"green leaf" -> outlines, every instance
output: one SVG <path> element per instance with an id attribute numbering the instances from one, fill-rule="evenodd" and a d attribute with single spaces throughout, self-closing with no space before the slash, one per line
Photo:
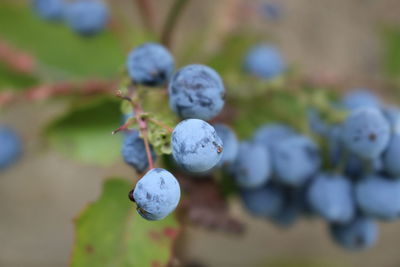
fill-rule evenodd
<path id="1" fill-rule="evenodd" d="M 385 72 L 388 76 L 393 78 L 396 77 L 400 77 L 400 27 L 387 27 L 383 32 L 383 46 L 384 44 L 383 63 Z"/>
<path id="2" fill-rule="evenodd" d="M 147 221 L 137 214 L 134 204 L 128 200 L 127 195 L 132 187 L 131 183 L 122 179 L 113 178 L 105 181 L 103 192 L 99 200 L 92 204 L 83 211 L 75 221 L 75 229 L 76 235 L 71 262 L 71 267 L 102 266 L 134 267 L 153 266 L 165 266 L 172 256 L 172 246 L 176 238 L 178 231 L 178 224 L 173 216 L 169 216 L 163 220 L 159 221 Z"/>
<path id="3" fill-rule="evenodd" d="M 85 100 L 81 103 L 72 107 L 70 111 L 53 121 L 47 128 L 46 133 L 50 143 L 56 149 L 68 156 L 86 163 L 101 164 L 109 164 L 120 158 L 120 152 L 122 141 L 122 134 L 111 135 L 112 131 L 119 127 L 121 120 L 121 115 L 119 107 L 119 101 L 112 99 L 102 97 L 89 101 Z"/>
<path id="4" fill-rule="evenodd" d="M 119 72 L 124 61 L 124 53 L 115 34 L 107 30 L 96 36 L 87 38 L 78 35 L 71 31 L 67 26 L 62 23 L 52 23 L 41 19 L 33 13 L 29 5 L 22 5 L 14 2 L 0 2 L 0 38 L 3 38 L 17 47 L 34 55 L 43 64 L 42 71 L 51 78 L 60 75 L 64 78 L 92 76 L 113 77 Z"/>

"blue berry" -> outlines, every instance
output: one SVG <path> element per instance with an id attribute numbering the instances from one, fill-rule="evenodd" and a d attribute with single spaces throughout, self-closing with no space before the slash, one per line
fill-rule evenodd
<path id="1" fill-rule="evenodd" d="M 342 138 L 342 128 L 338 126 L 334 126 L 332 127 L 331 127 L 326 137 L 327 137 L 328 141 L 328 152 L 330 161 L 332 165 L 333 166 L 337 166 L 344 155 L 344 148 Z"/>
<path id="2" fill-rule="evenodd" d="M 392 176 L 396 177 L 400 177 L 400 166 L 399 162 L 400 156 L 400 133 L 397 133 L 392 135 L 387 150 L 384 152 L 383 159 L 384 170 L 389 174 Z"/>
<path id="3" fill-rule="evenodd" d="M 279 3 L 267 2 L 266 3 L 262 3 L 260 9 L 261 7 L 261 14 L 267 19 L 274 21 L 281 19 L 283 14 L 282 7 Z"/>
<path id="4" fill-rule="evenodd" d="M 277 225 L 286 228 L 292 226 L 299 218 L 303 210 L 302 195 L 300 191 L 295 188 L 289 187 L 285 187 L 281 186 L 283 204 L 279 210 L 270 217 L 271 221 Z"/>
<path id="5" fill-rule="evenodd" d="M 391 127 L 392 132 L 398 134 L 396 133 L 400 133 L 400 109 L 396 107 L 387 107 L 383 109 L 383 112 Z"/>
<path id="6" fill-rule="evenodd" d="M 134 112 L 130 112 L 128 113 L 123 113 L 122 116 L 122 124 L 124 124 L 128 121 L 127 120 L 134 117 Z"/>
<path id="7" fill-rule="evenodd" d="M 63 18 L 63 14 L 65 6 L 65 4 L 64 0 L 33 0 L 32 3 L 33 8 L 36 13 L 42 18 L 46 20 L 60 20 Z"/>
<path id="8" fill-rule="evenodd" d="M 314 211 L 329 222 L 344 223 L 349 222 L 353 217 L 355 213 L 355 206 L 353 196 L 353 187 L 350 181 L 341 175 L 329 174 L 319 174 L 313 181 L 309 188 L 308 195 L 308 200 Z"/>
<path id="9" fill-rule="evenodd" d="M 363 179 L 356 184 L 356 200 L 360 209 L 361 209 L 364 214 L 383 220 L 392 220 L 398 218 L 400 214 L 400 180 L 392 180 L 376 175 L 370 175 Z"/>
<path id="10" fill-rule="evenodd" d="M 270 162 L 269 153 L 262 147 L 255 143 L 248 142 L 244 142 L 239 145 L 239 150 L 235 161 L 231 168 L 231 171 L 239 187 L 248 189 L 255 188 L 259 187 L 265 184 L 271 177 L 271 166 Z"/>
<path id="11" fill-rule="evenodd" d="M 357 156 L 349 152 L 345 160 L 344 170 L 344 174 L 351 178 L 359 178 L 364 175 L 365 170 L 364 166 L 365 164 L 362 159 L 361 159 Z"/>
<path id="12" fill-rule="evenodd" d="M 173 57 L 169 51 L 163 46 L 159 44 L 155 43 L 146 43 L 139 46 L 132 50 L 128 56 L 127 63 L 127 67 L 130 78 L 135 82 L 141 84 L 148 86 L 160 86 L 165 84 L 169 79 L 173 72 L 174 68 L 174 61 Z"/>
<path id="13" fill-rule="evenodd" d="M 245 189 L 241 190 L 240 195 L 243 203 L 246 208 L 252 216 L 264 217 L 268 217 L 278 213 L 281 209 L 283 205 L 283 199 L 281 190 L 277 187 L 272 185 L 266 185 L 251 189 Z"/>
<path id="14" fill-rule="evenodd" d="M 381 157 L 376 158 L 371 161 L 373 162 L 363 160 L 359 157 L 351 153 L 348 153 L 346 158 L 344 172 L 349 178 L 352 178 L 356 180 L 360 178 L 364 175 L 368 174 L 372 172 L 378 172 L 382 170 L 383 168 L 383 163 Z"/>
<path id="15" fill-rule="evenodd" d="M 179 123 L 175 128 L 172 134 L 172 155 L 178 165 L 183 169 L 189 172 L 196 173 L 206 172 L 215 166 L 221 160 L 223 149 L 223 145 L 214 128 L 206 122 L 198 119 L 188 119 Z"/>
<path id="16" fill-rule="evenodd" d="M 183 118 L 196 118 L 205 120 L 209 120 L 219 114 L 224 105 L 224 99 L 225 91 L 223 83 L 218 73 L 209 67 L 202 65 L 195 64 L 193 65 L 189 65 L 181 69 L 174 74 L 169 84 L 168 90 L 169 92 L 169 104 L 173 111 Z"/>
<path id="17" fill-rule="evenodd" d="M 290 136 L 293 136 L 295 133 L 293 129 L 288 126 L 281 124 L 265 124 L 256 130 L 253 139 L 255 142 L 260 144 L 264 146 L 266 150 L 271 151 L 273 145 L 278 141 Z"/>
<path id="18" fill-rule="evenodd" d="M 22 150 L 22 146 L 21 141 L 18 135 L 11 129 L 7 127 L 3 126 L 0 125 L 0 171 L 5 169 L 17 161 L 21 154 Z"/>
<path id="19" fill-rule="evenodd" d="M 319 113 L 314 109 L 309 109 L 307 112 L 307 118 L 309 126 L 310 129 L 315 133 L 322 136 L 328 136 L 331 129 L 331 127 L 323 121 Z"/>
<path id="20" fill-rule="evenodd" d="M 273 124 L 267 124 L 263 125 L 257 129 L 253 137 L 253 141 L 258 144 L 262 146 L 266 150 L 269 155 L 272 155 L 273 151 L 273 146 L 278 143 L 282 140 L 295 134 L 294 130 L 287 125 L 279 124 L 271 123 Z M 274 173 L 276 168 L 272 159 L 271 160 L 271 166 Z"/>
<path id="21" fill-rule="evenodd" d="M 244 65 L 245 71 L 252 75 L 256 76 L 263 79 L 271 79 L 276 77 L 282 74 L 286 70 L 286 65 L 277 47 L 273 45 L 267 45 L 262 44 L 254 46 L 250 49 L 245 58 Z"/>
<path id="22" fill-rule="evenodd" d="M 216 124 L 212 126 L 215 128 L 215 129 L 222 142 L 223 146 L 223 150 L 221 159 L 217 165 L 217 167 L 222 167 L 227 166 L 233 163 L 234 162 L 238 152 L 239 147 L 239 143 L 237 138 L 235 134 L 230 127 L 227 126 L 223 124 Z"/>
<path id="23" fill-rule="evenodd" d="M 277 180 L 284 184 L 298 186 L 305 182 L 318 171 L 321 163 L 318 147 L 309 138 L 302 136 L 292 136 L 278 142 L 273 148 L 272 158 L 273 162 L 274 170 L 277 176 Z"/>
<path id="24" fill-rule="evenodd" d="M 124 142 L 123 144 L 121 153 L 126 163 L 132 166 L 137 172 L 141 173 L 145 171 L 149 167 L 149 163 L 148 161 L 144 143 L 143 139 L 140 136 L 139 131 L 135 130 L 130 130 L 125 136 Z M 153 160 L 156 160 L 156 155 L 151 147 L 151 151 Z"/>
<path id="25" fill-rule="evenodd" d="M 271 217 L 271 221 L 277 225 L 284 228 L 287 228 L 293 225 L 299 218 L 301 214 L 301 211 L 298 206 L 294 203 L 284 203 L 283 208 L 276 213 L 276 214 Z"/>
<path id="26" fill-rule="evenodd" d="M 388 122 L 379 110 L 374 108 L 361 108 L 363 109 L 358 109 L 352 112 L 346 120 L 343 129 L 343 140 L 347 148 L 347 149 L 364 159 L 373 159 L 379 157 L 386 148 L 390 137 L 390 127 Z"/>
<path id="27" fill-rule="evenodd" d="M 366 249 L 372 247 L 376 243 L 378 235 L 378 226 L 372 219 L 364 217 L 358 217 L 348 223 L 344 224 L 330 224 L 329 229 L 330 233 L 332 237 L 336 242 L 336 243 L 344 248 L 351 250 L 361 250 Z"/>
<path id="28" fill-rule="evenodd" d="M 352 90 L 343 97 L 342 102 L 343 105 L 346 109 L 353 110 L 361 108 L 380 108 L 381 104 L 379 99 L 377 96 L 367 89 L 363 89 L 361 88 L 359 89 L 354 89 Z"/>
<path id="29" fill-rule="evenodd" d="M 171 173 L 164 169 L 159 168 L 155 168 L 146 173 L 138 182 L 130 196 L 131 199 L 136 202 L 138 213 L 144 218 L 148 220 L 161 220 L 174 211 L 178 204 L 180 199 L 180 187 L 178 182 L 174 176 Z"/>
<path id="30" fill-rule="evenodd" d="M 82 35 L 89 36 L 94 35 L 103 30 L 108 21 L 108 10 L 106 6 L 103 2 L 94 0 L 77 0 L 79 1 L 68 3 L 65 13 L 65 18 L 67 23 L 71 29 L 78 33 Z"/>

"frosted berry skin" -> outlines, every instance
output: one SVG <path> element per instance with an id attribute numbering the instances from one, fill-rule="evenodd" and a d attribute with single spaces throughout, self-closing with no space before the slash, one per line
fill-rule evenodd
<path id="1" fill-rule="evenodd" d="M 331 129 L 331 126 L 324 122 L 317 110 L 313 109 L 309 109 L 307 112 L 307 119 L 310 130 L 319 135 L 324 137 L 328 136 Z"/>
<path id="2" fill-rule="evenodd" d="M 344 155 L 344 150 L 342 138 L 342 129 L 340 126 L 334 125 L 336 126 L 331 127 L 326 137 L 328 140 L 328 153 L 330 161 L 332 165 L 333 166 L 337 166 Z"/>
<path id="3" fill-rule="evenodd" d="M 349 153 L 346 157 L 344 167 L 344 174 L 349 177 L 353 179 L 356 178 L 356 179 L 361 178 L 365 171 L 365 164 L 361 158 L 351 153 Z"/>
<path id="4" fill-rule="evenodd" d="M 366 249 L 372 247 L 376 243 L 378 236 L 378 227 L 376 223 L 371 219 L 366 217 L 358 217 L 348 223 L 344 224 L 329 224 L 329 230 L 331 235 L 333 239 L 337 244 L 346 249 L 353 250 L 361 250 Z"/>
<path id="5" fill-rule="evenodd" d="M 356 202 L 363 213 L 372 217 L 383 220 L 393 220 L 398 218 L 400 214 L 400 181 L 387 178 L 375 175 L 371 175 L 359 181 L 356 185 Z"/>
<path id="6" fill-rule="evenodd" d="M 133 49 L 129 54 L 127 60 L 127 69 L 130 77 L 134 82 L 148 86 L 160 86 L 166 84 L 173 72 L 174 68 L 174 61 L 173 57 L 169 51 L 163 46 L 159 44 L 155 43 L 145 43 Z"/>
<path id="7" fill-rule="evenodd" d="M 400 134 L 400 109 L 396 107 L 387 107 L 383 109 L 383 113 L 385 117 L 388 121 L 390 125 L 392 133 L 396 134 Z"/>
<path id="8" fill-rule="evenodd" d="M 390 138 L 390 128 L 389 124 L 383 115 L 378 109 L 370 108 L 365 108 L 361 109 L 358 109 L 354 111 L 349 115 L 344 124 L 342 137 L 347 149 L 360 157 L 364 159 L 374 159 L 381 155 L 387 146 Z"/>
<path id="9" fill-rule="evenodd" d="M 135 130 L 131 130 L 126 133 L 123 144 L 121 152 L 125 162 L 134 168 L 137 172 L 141 173 L 145 171 L 149 167 L 149 163 L 147 157 L 146 151 L 143 139 L 140 136 L 139 131 Z M 153 161 L 157 160 L 156 159 L 156 155 L 150 146 Z"/>
<path id="10" fill-rule="evenodd" d="M 293 225 L 300 217 L 302 212 L 303 206 L 303 202 L 306 202 L 302 199 L 303 197 L 303 192 L 302 192 L 296 188 L 284 186 L 280 186 L 281 196 L 283 204 L 279 210 L 269 218 L 276 225 L 280 227 L 287 228 Z"/>
<path id="11" fill-rule="evenodd" d="M 354 89 L 349 92 L 344 96 L 342 100 L 342 104 L 346 109 L 351 110 L 355 110 L 361 108 L 380 108 L 381 104 L 379 98 L 369 90 L 360 88 L 358 89 Z"/>
<path id="12" fill-rule="evenodd" d="M 91 36 L 96 34 L 103 30 L 108 21 L 109 16 L 107 7 L 103 2 L 94 0 L 77 0 L 79 1 L 72 2 L 67 5 L 65 13 L 65 19 L 70 28 L 74 31 L 82 35 L 87 36 Z"/>
<path id="13" fill-rule="evenodd" d="M 242 142 L 239 146 L 239 150 L 235 161 L 232 166 L 231 171 L 235 180 L 239 187 L 247 189 L 257 188 L 267 183 L 267 182 L 271 177 L 271 167 L 269 155 L 267 151 L 262 147 L 255 143 L 249 142 Z"/>
<path id="14" fill-rule="evenodd" d="M 392 135 L 387 150 L 384 152 L 383 157 L 383 166 L 385 171 L 390 175 L 394 177 L 400 177 L 400 133 L 397 133 Z"/>
<path id="15" fill-rule="evenodd" d="M 32 2 L 32 6 L 35 12 L 42 18 L 46 20 L 53 21 L 61 20 L 63 17 L 64 10 L 65 6 L 65 1 L 63 0 L 33 0 Z"/>
<path id="16" fill-rule="evenodd" d="M 282 56 L 280 52 L 276 46 L 272 45 L 268 45 L 260 44 L 262 45 L 257 45 L 251 48 L 247 54 L 244 61 L 244 67 L 245 71 L 252 75 L 256 76 L 263 79 L 271 79 L 276 77 L 282 74 L 286 69 L 286 65 Z"/>
<path id="17" fill-rule="evenodd" d="M 215 124 L 213 126 L 221 140 L 223 145 L 223 150 L 221 160 L 218 162 L 217 167 L 222 167 L 227 166 L 233 163 L 234 162 L 238 152 L 239 147 L 239 143 L 237 138 L 236 135 L 231 128 L 223 124 Z"/>
<path id="18" fill-rule="evenodd" d="M 265 124 L 258 128 L 255 133 L 253 137 L 253 139 L 255 142 L 260 144 L 264 146 L 267 150 L 271 150 L 272 146 L 278 141 L 283 139 L 287 137 L 293 136 L 295 134 L 294 130 L 290 127 L 286 125 L 282 124 Z"/>
<path id="19" fill-rule="evenodd" d="M 22 150 L 22 145 L 21 141 L 19 137 L 15 131 L 5 126 L 0 126 L 0 172 L 11 166 L 13 164 L 18 160 L 21 154 Z"/>
<path id="20" fill-rule="evenodd" d="M 248 212 L 254 216 L 263 217 L 267 217 L 272 216 L 278 213 L 282 208 L 284 203 L 282 192 L 278 187 L 270 185 L 265 185 L 257 188 L 241 190 L 240 195 L 243 203 Z"/>
<path id="21" fill-rule="evenodd" d="M 175 161 L 180 167 L 186 171 L 194 173 L 200 173 L 205 172 L 216 166 L 221 159 L 223 150 L 223 145 L 221 140 L 212 126 L 203 120 L 195 119 L 188 119 L 179 123 L 175 128 L 172 134 L 172 154 Z"/>
<path id="22" fill-rule="evenodd" d="M 168 89 L 169 95 L 169 103 L 172 110 L 182 118 L 195 118 L 205 120 L 210 120 L 220 113 L 224 105 L 224 101 L 225 89 L 222 80 L 217 72 L 211 68 L 203 65 L 193 64 L 195 65 L 189 65 L 177 71 L 173 76 L 170 81 Z"/>
<path id="23" fill-rule="evenodd" d="M 172 174 L 164 169 L 159 168 L 155 168 L 146 173 L 137 183 L 133 191 L 133 197 L 129 196 L 136 202 L 138 213 L 144 218 L 152 221 L 157 220 L 161 220 L 174 211 L 178 204 L 180 199 L 180 187 L 178 182 Z"/>
<path id="24" fill-rule="evenodd" d="M 284 184 L 295 186 L 299 186 L 305 182 L 318 171 L 321 163 L 318 147 L 307 137 L 296 135 L 298 136 L 292 136 L 280 141 L 276 144 L 273 147 L 272 159 L 277 180 Z"/>
<path id="25" fill-rule="evenodd" d="M 308 195 L 308 200 L 314 212 L 318 214 L 326 220 L 330 222 L 345 223 L 353 219 L 355 212 L 355 205 L 353 195 L 353 187 L 350 181 L 343 176 L 332 174 L 319 174 L 313 181 L 309 188 Z"/>

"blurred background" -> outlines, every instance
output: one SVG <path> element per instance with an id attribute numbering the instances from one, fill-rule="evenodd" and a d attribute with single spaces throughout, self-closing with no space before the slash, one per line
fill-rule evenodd
<path id="1" fill-rule="evenodd" d="M 205 62 L 204 57 L 225 48 L 226 36 L 232 31 L 244 32 L 253 37 L 272 41 L 280 48 L 286 60 L 302 75 L 320 84 L 332 85 L 339 90 L 365 86 L 376 91 L 381 95 L 391 95 L 390 89 L 398 83 L 400 75 L 400 2 L 396 0 L 299 0 L 295 1 L 285 0 L 258 1 L 248 0 L 193 0 L 188 5 L 177 26 L 172 52 L 178 56 L 178 66 L 191 62 Z M 12 104 L 0 112 L 0 123 L 12 126 L 22 137 L 24 144 L 24 155 L 18 164 L 0 175 L 0 266 L 8 267 L 27 266 L 64 266 L 68 264 L 74 239 L 73 220 L 88 203 L 96 200 L 100 195 L 103 181 L 109 177 L 133 177 L 135 173 L 121 161 L 104 165 L 82 163 L 51 149 L 49 143 L 42 140 L 43 130 L 53 118 L 61 115 L 69 108 L 68 103 L 55 100 L 48 103 L 23 101 Z M 400 266 L 400 255 L 397 250 L 400 239 L 400 223 L 381 224 L 380 238 L 376 246 L 364 252 L 348 252 L 336 246 L 327 235 L 325 224 L 318 220 L 303 220 L 288 230 L 282 230 L 264 221 L 248 216 L 237 199 L 232 199 L 230 207 L 232 213 L 246 224 L 246 232 L 240 236 L 204 230 L 197 227 L 188 226 L 179 254 L 192 266 L 342 266 L 372 266 L 392 267 Z M 119 45 L 117 32 L 106 33 L 98 38 L 116 50 L 102 49 L 100 43 L 87 45 L 85 54 L 95 46 L 97 50 L 86 57 L 74 56 L 75 45 L 81 41 L 72 40 L 69 45 L 62 42 L 78 37 L 60 37 L 69 34 L 66 30 L 47 25 L 31 12 L 28 1 L 0 0 L 0 41 L 14 45 L 22 51 L 33 53 L 42 58 L 41 73 L 55 73 L 62 79 L 64 72 L 50 66 L 60 63 L 66 71 L 75 73 L 79 82 L 83 76 L 103 79 L 115 76 L 120 70 L 130 46 Z M 132 43 L 140 43 L 148 37 L 140 29 L 144 27 L 133 1 L 114 0 L 108 2 L 119 19 L 131 22 Z M 30 87 L 36 83 L 21 78 L 0 61 L 0 90 Z M 161 24 L 172 1 L 154 0 L 157 26 Z M 104 67 L 85 65 L 91 58 L 95 61 L 100 59 L 109 60 L 109 64 Z M 259 6 L 264 3 L 275 6 L 279 9 L 261 14 Z M 103 134 L 108 133 L 118 125 L 118 121 L 104 128 Z M 110 153 L 120 153 L 118 148 Z M 69 53 L 70 58 L 60 57 Z"/>

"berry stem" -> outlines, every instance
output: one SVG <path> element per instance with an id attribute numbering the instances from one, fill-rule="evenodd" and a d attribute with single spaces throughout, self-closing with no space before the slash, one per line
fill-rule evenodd
<path id="1" fill-rule="evenodd" d="M 151 153 L 150 149 L 150 145 L 148 139 L 147 132 L 147 128 L 146 131 L 142 130 L 141 131 L 141 132 L 143 136 L 146 152 L 146 154 L 149 164 L 149 170 L 153 169 L 154 168 L 154 164 Z"/>
<path id="2" fill-rule="evenodd" d="M 154 165 L 151 153 L 150 146 L 148 139 L 148 129 L 146 120 L 143 118 L 142 114 L 144 113 L 142 109 L 141 105 L 139 101 L 132 101 L 135 116 L 139 126 L 139 130 L 143 138 L 146 151 L 147 158 L 149 163 L 149 168 L 150 170 L 154 168 Z M 132 90 L 135 94 L 136 94 L 136 90 Z M 137 99 L 135 96 L 133 99 Z"/>
<path id="3" fill-rule="evenodd" d="M 116 92 L 117 96 L 124 100 L 126 100 L 130 102 L 132 106 L 134 114 L 135 114 L 135 118 L 138 124 L 140 133 L 144 141 L 145 148 L 147 157 L 149 164 L 149 169 L 154 169 L 154 164 L 153 159 L 151 153 L 150 146 L 148 138 L 148 128 L 146 118 L 144 115 L 145 113 L 142 108 L 137 93 L 136 89 L 133 83 L 128 87 L 129 96 L 123 95 L 121 91 L 119 90 Z M 117 131 L 123 130 L 130 126 L 131 122 L 129 120 L 126 123 L 113 132 L 113 134 L 119 132 Z"/>
<path id="4" fill-rule="evenodd" d="M 153 118 L 148 117 L 147 120 L 152 123 L 164 129 L 168 132 L 171 133 L 173 132 L 173 128 L 172 128 L 165 124 Z"/>
<path id="5" fill-rule="evenodd" d="M 169 12 L 165 22 L 164 27 L 161 34 L 161 41 L 166 47 L 170 47 L 171 45 L 172 35 L 178 20 L 184 8 L 188 2 L 188 0 L 175 0 Z"/>
<path id="6" fill-rule="evenodd" d="M 112 132 L 112 135 L 114 135 L 119 132 L 124 130 L 128 129 L 129 125 L 130 127 L 130 122 L 127 122 Z"/>

